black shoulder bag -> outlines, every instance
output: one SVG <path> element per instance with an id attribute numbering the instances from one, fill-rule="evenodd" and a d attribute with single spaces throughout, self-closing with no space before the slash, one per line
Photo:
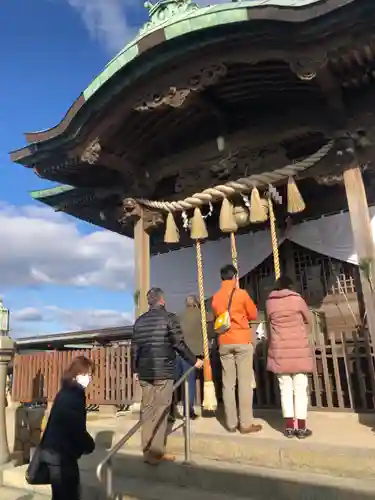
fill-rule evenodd
<path id="1" fill-rule="evenodd" d="M 29 485 L 51 485 L 51 480 L 49 470 L 47 463 L 43 459 L 43 451 L 42 446 L 45 434 L 48 428 L 48 421 L 40 443 L 36 448 L 32 456 L 28 467 L 26 472 L 25 479 Z"/>

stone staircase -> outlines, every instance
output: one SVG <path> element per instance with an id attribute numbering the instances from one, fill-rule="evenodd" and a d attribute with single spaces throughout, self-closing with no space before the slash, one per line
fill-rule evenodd
<path id="1" fill-rule="evenodd" d="M 369 500 L 375 497 L 375 480 L 341 478 L 323 475 L 252 466 L 245 463 L 216 461 L 201 458 L 191 465 L 184 465 L 180 459 L 173 463 L 166 463 L 154 468 L 145 465 L 139 453 L 126 452 L 121 454 L 114 460 L 114 489 L 116 493 L 115 500 L 163 500 L 177 497 L 181 500 L 195 500 L 204 496 L 208 500 L 225 500 L 229 496 L 235 500 L 273 500 L 322 500 Z M 3 489 L 0 488 L 0 500 L 29 500 L 46 500 L 51 497 L 49 487 L 31 487 L 24 480 L 26 466 L 3 470 Z M 103 488 L 98 482 L 94 474 L 97 457 L 95 461 L 87 459 L 81 462 L 81 474 L 83 489 L 83 500 L 106 500 Z"/>
<path id="2" fill-rule="evenodd" d="M 192 424 L 192 465 L 183 465 L 184 441 L 181 428 L 174 429 L 168 440 L 168 450 L 176 454 L 176 463 L 166 463 L 155 468 L 144 465 L 140 451 L 140 437 L 137 433 L 113 460 L 114 487 L 118 500 L 163 500 L 178 496 L 182 500 L 196 500 L 197 496 L 210 500 L 223 500 L 229 496 L 236 500 L 299 500 L 368 500 L 375 497 L 375 437 L 371 425 L 362 425 L 347 416 L 312 416 L 310 420 L 316 433 L 310 441 L 287 440 L 272 428 L 265 427 L 264 432 L 256 436 L 228 435 L 215 419 L 203 419 Z M 134 420 L 123 418 L 110 418 L 89 422 L 90 431 L 96 439 L 97 449 L 94 455 L 81 460 L 80 465 L 83 488 L 83 500 L 105 500 L 105 494 L 95 475 L 97 465 L 106 455 L 109 449 L 134 424 Z M 24 480 L 25 470 L 25 466 L 5 469 L 2 473 L 3 487 L 0 491 L 0 500 L 18 500 L 45 500 L 51 497 L 49 487 L 31 488 Z"/>

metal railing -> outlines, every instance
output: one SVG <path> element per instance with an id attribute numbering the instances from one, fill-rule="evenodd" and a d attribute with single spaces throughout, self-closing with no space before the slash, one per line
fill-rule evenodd
<path id="1" fill-rule="evenodd" d="M 112 461 L 114 457 L 120 450 L 130 439 L 144 424 L 152 415 L 152 408 L 150 408 L 138 421 L 114 446 L 103 460 L 99 464 L 97 468 L 97 477 L 100 483 L 102 482 L 103 476 L 103 472 L 106 468 L 106 475 L 105 480 L 107 497 L 111 498 L 113 494 L 113 478 Z M 173 385 L 173 394 L 184 382 L 184 417 L 183 421 L 184 439 L 184 463 L 189 464 L 191 460 L 190 427 L 190 406 L 188 380 L 189 375 L 195 370 L 194 366 L 188 369 L 179 380 Z"/>

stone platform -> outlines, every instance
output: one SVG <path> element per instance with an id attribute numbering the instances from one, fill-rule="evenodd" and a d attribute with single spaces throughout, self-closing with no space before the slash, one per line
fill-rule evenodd
<path id="1" fill-rule="evenodd" d="M 198 496 L 210 500 L 223 500 L 229 496 L 237 500 L 244 498 L 251 500 L 275 499 L 280 500 L 322 500 L 368 500 L 375 497 L 375 435 L 373 431 L 374 418 L 354 415 L 312 413 L 309 418 L 309 424 L 315 435 L 307 441 L 286 440 L 278 427 L 280 420 L 273 412 L 258 420 L 265 426 L 263 432 L 256 435 L 248 436 L 228 434 L 216 418 L 203 418 L 192 423 L 192 465 L 183 464 L 183 451 L 184 443 L 181 426 L 178 420 L 168 439 L 168 449 L 177 455 L 176 463 L 164 464 L 157 468 L 150 468 L 142 462 L 138 432 L 113 460 L 114 482 L 120 500 L 160 500 L 172 495 L 188 500 Z M 103 491 L 95 476 L 96 467 L 106 454 L 108 449 L 134 425 L 135 419 L 128 416 L 103 418 L 98 414 L 89 418 L 88 426 L 97 443 L 97 449 L 93 456 L 83 458 L 80 464 L 85 500 L 104 499 Z M 3 473 L 4 484 L 8 487 L 20 488 L 32 495 L 50 495 L 49 488 L 29 488 L 24 479 L 25 467 L 8 468 Z"/>
<path id="2" fill-rule="evenodd" d="M 240 462 L 254 466 L 328 474 L 335 476 L 344 477 L 375 479 L 375 416 L 338 413 L 310 413 L 309 424 L 314 433 L 312 437 L 303 441 L 285 439 L 282 433 L 281 420 L 274 412 L 265 413 L 256 421 L 263 425 L 263 431 L 255 435 L 228 434 L 217 418 L 203 418 L 192 422 L 192 459 L 202 458 L 235 462 Z M 93 419 L 89 421 L 89 429 L 104 446 L 109 448 L 129 430 L 135 421 L 127 416 L 110 419 Z M 179 455 L 183 453 L 184 443 L 181 422 L 177 421 L 168 439 L 168 451 Z M 125 450 L 140 450 L 140 436 L 138 432 L 129 442 Z"/>

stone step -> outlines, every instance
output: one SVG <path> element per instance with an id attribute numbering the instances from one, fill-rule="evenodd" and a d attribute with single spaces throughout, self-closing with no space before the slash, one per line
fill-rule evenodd
<path id="1" fill-rule="evenodd" d="M 50 498 L 50 496 L 41 495 L 37 493 L 23 491 L 19 489 L 15 489 L 6 487 L 0 487 L 0 496 L 1 500 L 46 500 Z"/>
<path id="2" fill-rule="evenodd" d="M 375 481 L 333 477 L 315 474 L 275 469 L 268 469 L 237 463 L 199 459 L 195 464 L 184 465 L 180 459 L 174 463 L 165 463 L 156 468 L 145 465 L 139 453 L 127 453 L 117 457 L 113 462 L 114 476 L 114 489 L 117 494 L 116 498 L 125 500 L 163 500 L 167 498 L 183 500 L 193 500 L 204 495 L 207 500 L 224 500 L 229 496 L 235 499 L 262 500 L 268 499 L 287 500 L 369 500 L 375 497 Z M 83 487 L 83 500 L 104 500 L 103 484 L 99 484 L 95 474 L 96 466 L 101 457 L 97 456 L 81 462 L 81 479 Z M 26 467 L 8 468 L 3 473 L 3 484 L 8 487 L 21 489 L 31 495 L 36 494 L 50 498 L 49 486 L 31 487 L 24 479 Z"/>
<path id="3" fill-rule="evenodd" d="M 352 446 L 336 444 L 326 444 L 309 440 L 300 441 L 296 439 L 291 440 L 284 438 L 279 439 L 265 438 L 260 435 L 234 435 L 226 433 L 216 434 L 211 434 L 200 432 L 193 432 L 191 438 L 192 459 L 197 460 L 201 458 L 268 468 L 326 474 L 333 476 L 369 479 L 375 480 L 375 447 Z M 99 453 L 104 457 L 103 447 L 109 448 L 122 437 L 123 433 L 107 431 L 100 431 L 94 436 L 98 444 Z M 167 447 L 169 452 L 179 455 L 184 455 L 184 439 L 182 431 L 178 430 L 169 435 Z M 119 455 L 140 450 L 140 433 L 137 433 L 120 452 Z M 375 436 L 371 435 L 370 439 L 375 440 Z"/>

